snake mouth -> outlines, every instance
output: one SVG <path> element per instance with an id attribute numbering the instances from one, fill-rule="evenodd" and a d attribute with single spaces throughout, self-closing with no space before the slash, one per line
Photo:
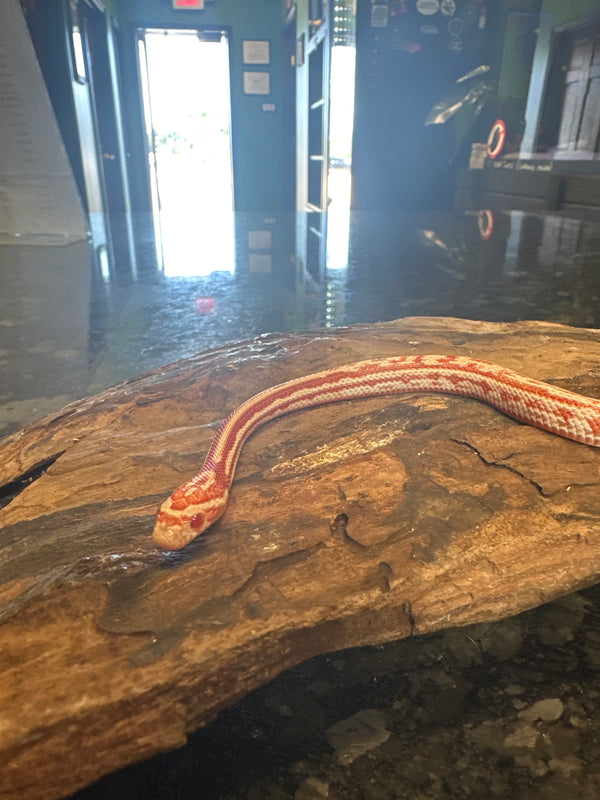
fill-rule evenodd
<path id="1" fill-rule="evenodd" d="M 173 525 L 163 521 L 157 521 L 153 531 L 152 538 L 156 545 L 164 550 L 178 550 L 184 547 L 190 540 L 190 536 L 181 525 Z"/>

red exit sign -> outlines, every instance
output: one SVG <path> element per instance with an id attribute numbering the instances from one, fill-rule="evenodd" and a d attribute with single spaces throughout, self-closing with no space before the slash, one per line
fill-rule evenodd
<path id="1" fill-rule="evenodd" d="M 172 4 L 174 9 L 191 9 L 202 10 L 204 7 L 204 0 L 172 0 Z"/>

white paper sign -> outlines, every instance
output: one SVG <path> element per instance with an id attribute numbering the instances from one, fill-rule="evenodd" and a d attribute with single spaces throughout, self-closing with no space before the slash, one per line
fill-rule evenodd
<path id="1" fill-rule="evenodd" d="M 248 232 L 248 243 L 249 249 L 270 249 L 272 242 L 272 234 L 270 230 L 252 230 Z"/>
<path id="2" fill-rule="evenodd" d="M 270 45 L 269 41 L 244 40 L 243 43 L 243 64 L 270 64 Z"/>
<path id="3" fill-rule="evenodd" d="M 243 76 L 243 90 L 245 94 L 268 95 L 270 92 L 270 73 L 266 72 L 248 71 L 244 71 Z"/>

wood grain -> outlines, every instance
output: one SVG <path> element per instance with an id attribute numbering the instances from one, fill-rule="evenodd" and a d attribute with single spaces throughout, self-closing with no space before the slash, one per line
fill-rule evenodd
<path id="1" fill-rule="evenodd" d="M 474 400 L 428 395 L 370 399 L 303 411 L 265 425 L 244 447 L 228 510 L 215 527 L 179 554 L 160 553 L 150 539 L 155 509 L 167 493 L 197 470 L 219 421 L 243 399 L 277 382 L 357 360 L 403 354 L 448 353 L 480 357 L 591 396 L 600 396 L 600 332 L 544 323 L 496 324 L 437 318 L 412 318 L 395 322 L 301 335 L 269 336 L 212 351 L 129 381 L 35 423 L 0 442 L 0 483 L 6 503 L 0 512 L 0 792 L 2 798 L 59 798 L 126 764 L 185 743 L 187 735 L 237 699 L 286 668 L 318 653 L 509 616 L 596 581 L 600 566 L 600 451 L 516 423 Z"/>

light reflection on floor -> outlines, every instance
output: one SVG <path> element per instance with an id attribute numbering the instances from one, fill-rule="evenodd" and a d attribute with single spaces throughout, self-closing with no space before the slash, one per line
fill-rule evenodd
<path id="1" fill-rule="evenodd" d="M 295 259 L 294 214 L 235 215 L 235 237 L 225 236 L 230 253 L 235 247 L 235 273 L 226 271 L 215 256 L 210 274 L 175 278 L 155 272 L 126 281 L 104 276 L 91 267 L 87 242 L 62 247 L 0 246 L 0 433 L 6 433 L 67 403 L 137 374 L 224 343 L 264 333 L 387 320 L 409 315 L 442 315 L 494 321 L 537 319 L 600 328 L 600 272 L 597 267 L 600 247 L 600 223 L 558 216 L 505 212 L 413 214 L 352 214 L 349 220 L 331 208 L 329 260 L 321 282 L 311 281 L 308 287 Z M 182 247 L 184 256 L 194 247 L 194 230 Z M 342 170 L 333 179 L 345 180 Z"/>
<path id="2" fill-rule="evenodd" d="M 347 166 L 330 169 L 328 177 L 328 189 L 331 200 L 328 216 L 327 237 L 327 269 L 332 270 L 345 269 L 348 265 L 349 249 L 351 182 L 351 168 Z"/>

